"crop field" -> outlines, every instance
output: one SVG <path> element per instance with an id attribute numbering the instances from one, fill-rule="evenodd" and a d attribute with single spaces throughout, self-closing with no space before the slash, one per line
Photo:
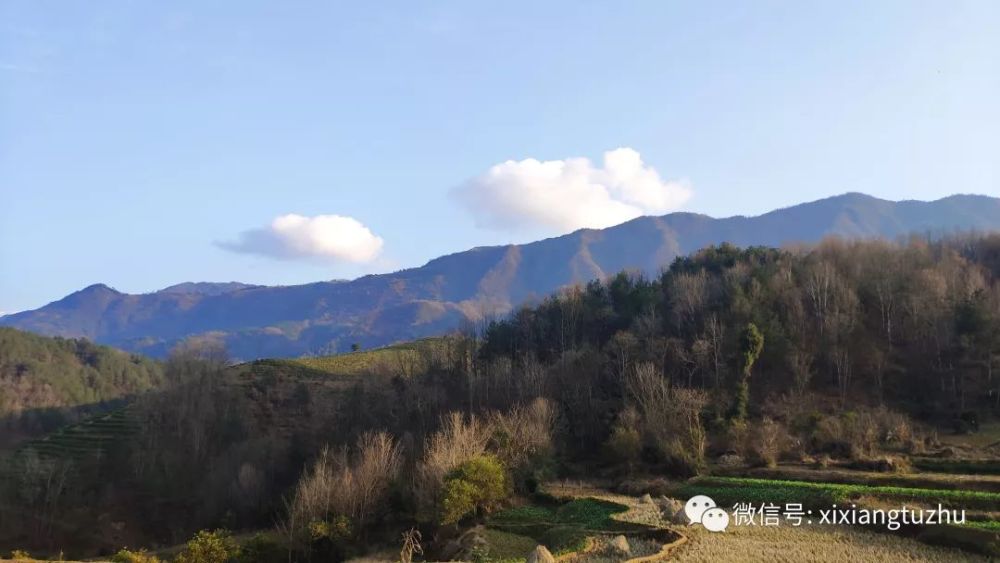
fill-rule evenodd
<path id="1" fill-rule="evenodd" d="M 992 474 L 985 472 L 948 473 L 934 472 L 904 473 L 883 473 L 834 468 L 816 469 L 800 466 L 779 466 L 775 468 L 757 468 L 719 474 L 764 479 L 791 481 L 800 481 L 878 486 L 891 486 L 933 489 L 951 489 L 974 490 L 1000 493 L 1000 474 Z"/>
<path id="2" fill-rule="evenodd" d="M 307 368 L 330 375 L 364 375 L 381 368 L 386 368 L 394 371 L 413 372 L 420 371 L 427 355 L 439 352 L 445 347 L 446 338 L 429 338 L 375 349 L 327 356 L 301 358 L 290 360 L 282 360 L 282 362 Z"/>
<path id="3" fill-rule="evenodd" d="M 529 505 L 507 509 L 496 514 L 488 522 L 488 528 L 521 538 L 529 538 L 532 542 L 531 548 L 538 543 L 545 545 L 556 555 L 578 551 L 586 545 L 588 536 L 612 533 L 631 533 L 648 531 L 650 527 L 620 520 L 613 517 L 629 510 L 628 506 L 606 500 L 593 498 L 578 498 L 560 505 L 547 506 Z M 508 550 L 495 554 L 500 559 L 516 558 L 518 553 Z M 528 552 L 521 552 L 519 556 L 522 560 Z"/>
<path id="4" fill-rule="evenodd" d="M 31 449 L 43 457 L 54 457 L 65 459 L 81 460 L 88 457 L 102 454 L 112 444 L 136 430 L 136 423 L 130 416 L 128 407 L 113 412 L 97 416 L 63 428 L 56 432 L 39 439 L 25 443 L 19 449 L 20 453 Z"/>
<path id="5" fill-rule="evenodd" d="M 546 486 L 546 491 L 563 498 L 575 497 L 596 497 L 628 507 L 628 512 L 613 514 L 614 518 L 636 522 L 655 527 L 667 526 L 683 534 L 688 540 L 670 552 L 668 560 L 699 563 L 716 563 L 722 561 L 760 561 L 789 562 L 815 561 L 860 562 L 878 561 L 905 562 L 930 561 L 981 562 L 990 561 L 988 557 L 968 551 L 925 544 L 915 539 L 839 525 L 770 527 L 764 526 L 731 526 L 725 533 L 711 533 L 699 526 L 674 525 L 663 521 L 660 513 L 654 504 L 644 503 L 637 497 L 610 493 L 586 486 L 567 484 L 551 484 Z"/>
<path id="6" fill-rule="evenodd" d="M 1000 555 L 1000 523 L 997 518 L 1000 507 L 1000 492 L 949 488 L 945 489 L 918 487 L 853 484 L 850 472 L 833 472 L 818 470 L 815 474 L 848 482 L 823 482 L 812 480 L 768 479 L 741 477 L 704 477 L 695 479 L 679 487 L 674 493 L 680 498 L 688 498 L 696 494 L 708 495 L 722 506 L 731 506 L 737 503 L 751 503 L 757 506 L 763 503 L 773 503 L 780 507 L 788 503 L 800 503 L 806 508 L 830 509 L 834 504 L 846 508 L 855 504 L 862 507 L 890 510 L 908 506 L 912 508 L 941 506 L 966 512 L 966 522 L 961 525 L 930 525 L 917 528 L 917 536 L 931 543 L 960 546 L 975 553 Z M 979 476 L 962 476 L 969 482 L 976 483 Z M 925 481 L 932 476 L 920 474 L 914 477 Z M 856 479 L 870 479 L 862 471 Z M 786 527 L 791 533 L 798 529 Z M 831 528 L 826 524 L 818 528 Z M 820 540 L 827 536 L 816 536 Z"/>
<path id="7" fill-rule="evenodd" d="M 687 483 L 678 493 L 683 499 L 696 494 L 705 494 L 721 502 L 746 502 L 801 503 L 806 506 L 826 507 L 832 504 L 842 504 L 861 497 L 930 503 L 939 503 L 947 507 L 993 510 L 1000 505 L 1000 493 L 968 490 L 915 488 L 894 486 L 879 486 L 733 477 L 703 477 Z"/>

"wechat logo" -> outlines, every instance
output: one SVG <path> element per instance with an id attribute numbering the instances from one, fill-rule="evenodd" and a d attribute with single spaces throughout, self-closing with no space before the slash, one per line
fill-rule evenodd
<path id="1" fill-rule="evenodd" d="M 707 496 L 703 495 L 696 495 L 688 500 L 684 508 L 685 513 L 690 523 L 701 523 L 705 528 L 711 532 L 720 532 L 725 531 L 729 524 L 729 515 L 724 509 L 718 508 L 714 500 Z"/>

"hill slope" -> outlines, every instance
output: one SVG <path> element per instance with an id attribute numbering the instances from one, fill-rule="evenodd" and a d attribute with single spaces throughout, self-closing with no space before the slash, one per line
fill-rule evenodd
<path id="1" fill-rule="evenodd" d="M 82 340 L 43 337 L 9 328 L 0 328 L 0 430 L 0 447 L 25 435 L 47 431 L 65 422 L 92 412 L 99 412 L 116 400 L 139 393 L 161 384 L 163 380 L 163 367 L 157 362 Z"/>
<path id="2" fill-rule="evenodd" d="M 236 358 L 279 357 L 344 350 L 354 341 L 367 347 L 440 333 L 458 326 L 461 320 L 504 311 L 535 296 L 543 296 L 565 285 L 583 282 L 625 269 L 639 269 L 653 274 L 676 257 L 713 243 L 778 246 L 795 242 L 815 242 L 827 236 L 892 238 L 910 233 L 941 234 L 958 230 L 1000 230 L 1000 199 L 983 196 L 953 196 L 932 202 L 891 202 L 860 194 L 847 194 L 755 216 L 718 219 L 691 213 L 675 213 L 660 217 L 643 217 L 603 230 L 584 229 L 570 234 L 523 245 L 484 247 L 436 258 L 422 267 L 347 281 L 323 282 L 287 287 L 263 287 L 238 284 L 185 284 L 150 294 L 128 295 L 102 285 L 93 285 L 39 309 L 1 317 L 0 323 L 44 334 L 85 337 L 122 348 L 161 357 L 177 341 L 191 335 L 211 333 L 224 340 Z"/>

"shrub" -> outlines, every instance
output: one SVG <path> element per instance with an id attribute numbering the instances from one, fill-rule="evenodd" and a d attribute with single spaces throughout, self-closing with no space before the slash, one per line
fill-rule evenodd
<path id="1" fill-rule="evenodd" d="M 445 477 L 452 471 L 461 465 L 485 452 L 491 437 L 490 426 L 474 416 L 465 419 L 461 413 L 454 412 L 443 418 L 441 428 L 427 440 L 423 457 L 417 467 L 414 483 L 414 494 L 420 519 L 430 521 L 439 515 Z"/>
<path id="2" fill-rule="evenodd" d="M 497 508 L 510 494 L 510 479 L 502 463 L 493 455 L 480 455 L 471 459 L 457 468 L 446 477 L 442 496 L 441 523 L 446 525 L 456 523 L 473 513 L 488 513 Z"/>
<path id="3" fill-rule="evenodd" d="M 893 456 L 880 456 L 882 457 L 858 459 L 852 461 L 849 467 L 858 470 L 888 473 L 908 473 L 912 471 L 912 467 L 907 459 L 903 457 Z"/>
<path id="4" fill-rule="evenodd" d="M 175 563 L 226 563 L 235 562 L 240 554 L 240 548 L 229 532 L 225 530 L 217 530 L 213 531 L 201 530 L 187 544 L 186 548 L 175 558 Z"/>
<path id="5" fill-rule="evenodd" d="M 857 460 L 862 460 L 873 457 L 879 449 L 884 447 L 905 448 L 913 439 L 912 425 L 904 415 L 882 408 L 872 410 L 849 411 L 838 416 L 828 416 L 818 421 L 812 436 L 813 445 L 817 450 Z"/>
<path id="6" fill-rule="evenodd" d="M 307 527 L 309 536 L 310 558 L 324 560 L 344 560 L 351 550 L 353 540 L 356 539 L 354 526 L 349 518 L 341 515 L 325 520 L 316 520 L 309 523 Z"/>
<path id="7" fill-rule="evenodd" d="M 287 547 L 270 534 L 262 533 L 257 533 L 244 543 L 242 547 L 239 559 L 242 563 L 285 563 L 289 560 Z"/>
<path id="8" fill-rule="evenodd" d="M 642 449 L 642 438 L 638 429 L 642 420 L 634 408 L 626 408 L 619 416 L 618 421 L 615 425 L 607 442 L 606 447 L 610 460 L 615 463 L 622 463 L 630 466 L 638 460 Z"/>
<path id="9" fill-rule="evenodd" d="M 705 466 L 705 431 L 701 419 L 701 413 L 707 403 L 707 395 L 701 390 L 670 387 L 668 381 L 660 375 L 652 364 L 638 364 L 626 382 L 626 392 L 628 403 L 641 415 L 643 440 L 666 465 L 668 470 L 681 475 L 695 475 Z"/>
<path id="10" fill-rule="evenodd" d="M 131 551 L 127 549 L 120 549 L 111 559 L 112 563 L 161 563 L 161 560 L 156 556 L 148 553 L 146 550 L 142 549 L 138 551 Z"/>
<path id="11" fill-rule="evenodd" d="M 623 463 L 630 466 L 639 459 L 642 447 L 642 441 L 639 432 L 634 428 L 628 428 L 621 426 L 616 426 L 613 430 L 611 435 L 607 443 L 607 449 L 612 461 L 618 463 Z"/>
<path id="12" fill-rule="evenodd" d="M 666 496 L 674 493 L 676 486 L 668 480 L 662 477 L 654 477 L 650 478 L 641 478 L 624 480 L 615 487 L 615 491 L 626 495 L 639 497 L 645 494 L 649 494 L 655 497 L 662 496 Z"/>
<path id="13" fill-rule="evenodd" d="M 750 442 L 746 458 L 753 463 L 770 467 L 776 467 L 779 456 L 790 441 L 788 433 L 780 423 L 769 418 L 765 417 L 753 430 L 750 434 Z"/>
<path id="14" fill-rule="evenodd" d="M 345 447 L 336 453 L 324 450 L 311 469 L 297 484 L 288 520 L 302 524 L 325 521 L 332 515 L 343 516 L 356 523 L 359 528 L 363 529 L 387 508 L 390 486 L 398 473 L 401 463 L 401 451 L 390 435 L 381 433 L 364 433 L 358 440 L 353 457 Z"/>
<path id="15" fill-rule="evenodd" d="M 554 424 L 555 412 L 551 404 L 545 398 L 537 398 L 526 406 L 518 406 L 505 413 L 495 413 L 490 416 L 489 425 L 492 431 L 491 444 L 502 462 L 512 468 L 520 466 L 537 457 L 549 455 L 552 448 L 552 431 Z"/>
<path id="16" fill-rule="evenodd" d="M 495 452 L 504 465 L 511 470 L 515 484 L 520 490 L 532 493 L 537 491 L 539 482 L 550 476 L 553 460 L 552 452 L 553 448 L 552 435 L 555 422 L 555 410 L 549 401 L 543 398 L 537 398 L 525 406 L 517 406 L 505 413 L 492 413 L 487 424 L 491 428 L 490 449 Z"/>
<path id="17" fill-rule="evenodd" d="M 30 555 L 27 551 L 21 550 L 13 550 L 11 553 L 11 559 L 15 561 L 34 561 Z"/>
<path id="18" fill-rule="evenodd" d="M 343 542 L 349 539 L 353 534 L 353 527 L 351 524 L 350 519 L 345 516 L 337 516 L 327 520 L 318 520 L 311 522 L 308 526 L 310 536 L 313 541 L 323 540 L 325 539 L 337 543 Z"/>

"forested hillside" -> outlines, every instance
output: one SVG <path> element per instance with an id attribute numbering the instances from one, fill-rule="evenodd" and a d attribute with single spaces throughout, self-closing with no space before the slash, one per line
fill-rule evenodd
<path id="1" fill-rule="evenodd" d="M 531 495 L 542 481 L 563 477 L 693 476 L 726 457 L 772 468 L 780 459 L 803 463 L 821 457 L 856 468 L 898 467 L 897 455 L 939 455 L 938 429 L 949 433 L 955 420 L 976 424 L 998 414 L 996 371 L 1000 349 L 1000 235 L 929 241 L 919 237 L 902 244 L 833 240 L 794 250 L 718 245 L 676 260 L 656 279 L 626 273 L 565 291 L 460 335 L 337 360 L 269 360 L 229 367 L 217 346 L 179 347 L 166 364 L 168 386 L 137 401 L 114 424 L 132 428 L 115 442 L 70 450 L 30 445 L 11 458 L 1 504 L 12 508 L 0 522 L 6 546 L 74 547 L 83 555 L 128 546 L 176 544 L 198 529 L 279 530 L 265 541 L 276 556 L 248 560 L 337 560 L 380 542 L 395 544 L 403 531 L 420 529 L 430 558 L 445 552 L 459 525 L 475 523 L 517 495 Z"/>
<path id="2" fill-rule="evenodd" d="M 53 429 L 86 413 L 98 412 L 109 403 L 160 386 L 163 381 L 163 369 L 159 362 L 92 343 L 84 339 L 69 339 L 44 337 L 9 328 L 0 328 L 0 424 L 8 432 L 7 437 L 12 438 L 15 433 L 33 434 Z"/>
<path id="3" fill-rule="evenodd" d="M 536 307 L 521 308 L 508 319 L 489 324 L 481 352 L 483 358 L 560 363 L 570 354 L 604 352 L 621 377 L 636 363 L 648 362 L 675 385 L 704 389 L 723 395 L 734 392 L 746 366 L 745 336 L 749 326 L 762 337 L 762 348 L 746 375 L 752 394 L 758 401 L 772 393 L 818 391 L 836 396 L 841 404 L 890 402 L 926 413 L 954 413 L 970 408 L 999 407 L 1000 377 L 1000 236 L 959 237 L 931 243 L 919 236 L 902 245 L 884 242 L 828 240 L 814 248 L 787 251 L 763 247 L 740 249 L 730 245 L 710 247 L 675 261 L 662 276 L 650 280 L 624 273 L 552 296 Z"/>

